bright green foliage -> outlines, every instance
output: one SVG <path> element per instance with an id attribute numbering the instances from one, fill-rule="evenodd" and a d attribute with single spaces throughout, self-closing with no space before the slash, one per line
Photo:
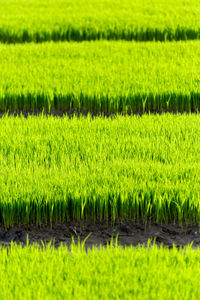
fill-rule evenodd
<path id="1" fill-rule="evenodd" d="M 133 1 L 127 0 L 32 0 L 0 0 L 0 41 L 8 43 L 19 42 L 28 42 L 32 41 L 37 42 L 53 40 L 73 40 L 80 41 L 85 40 L 108 39 L 117 39 L 145 41 L 148 40 L 178 40 L 197 39 L 200 35 L 200 2 L 197 0 L 135 0 Z"/>
<path id="2" fill-rule="evenodd" d="M 148 43 L 124 42 L 105 42 L 63 43 L 53 43 L 0 46 L 0 111 L 9 110 L 50 110 L 70 111 L 72 109 L 83 112 L 100 113 L 112 113 L 121 112 L 125 113 L 174 111 L 187 112 L 200 110 L 200 42 Z"/>
<path id="3" fill-rule="evenodd" d="M 200 202 L 199 198 L 200 188 L 200 115 L 167 115 L 161 115 L 137 117 L 95 118 L 88 117 L 84 118 L 29 117 L 26 119 L 22 117 L 3 117 L 0 121 L 0 220 L 7 227 L 15 223 L 37 223 L 59 221 L 88 218 L 112 219 L 127 218 L 146 221 L 150 217 L 158 222 L 170 222 L 175 221 L 200 222 Z"/>
<path id="4" fill-rule="evenodd" d="M 109 246 L 106 248 L 87 250 L 80 246 L 76 248 L 73 244 L 71 248 L 61 247 L 57 250 L 48 246 L 46 249 L 42 249 L 35 245 L 27 247 L 12 245 L 11 250 L 2 248 L 0 258 L 0 299 L 7 299 L 86 299 L 90 300 L 101 299 L 110 300 L 110 299 L 165 300 L 177 299 L 194 300 L 199 300 L 200 257 L 200 249 L 193 250 L 189 247 L 178 250 L 177 248 L 170 249 L 153 246 L 150 248 L 138 247 L 123 248 Z"/>

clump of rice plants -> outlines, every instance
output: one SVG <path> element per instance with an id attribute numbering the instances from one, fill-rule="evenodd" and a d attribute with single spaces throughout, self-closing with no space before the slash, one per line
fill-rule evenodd
<path id="1" fill-rule="evenodd" d="M 199 39 L 200 26 L 199 13 L 200 5 L 198 0 L 178 0 L 174 2 L 173 0 L 146 0 L 142 2 L 139 0 L 130 1 L 126 0 L 73 0 L 29 0 L 25 1 L 21 0 L 1 0 L 1 7 L 0 32 L 0 42 L 9 43 L 40 42 L 53 40 L 54 41 L 69 41 L 98 40 L 102 39 L 113 40 L 125 40 L 150 41 L 157 40 L 161 41 L 170 40 L 180 40 Z"/>
<path id="2" fill-rule="evenodd" d="M 200 42 L 159 43 L 109 42 L 62 43 L 53 43 L 0 46 L 0 111 L 31 111 L 70 112 L 99 114 L 159 112 L 197 112 L 200 107 L 200 75 L 199 71 L 200 65 Z"/>
<path id="3" fill-rule="evenodd" d="M 19 246 L 12 244 L 10 249 L 2 248 L 0 258 L 0 266 L 1 270 L 0 277 L 0 299 L 92 299 L 134 299 L 167 299 L 198 299 L 199 292 L 200 260 L 200 248 L 195 250 L 190 247 L 179 249 L 175 248 L 171 249 L 163 248 L 159 248 L 155 245 L 146 248 L 142 246 L 122 248 L 116 245 L 90 249 L 86 251 L 83 245 L 75 246 L 74 244 L 69 248 L 60 246 L 57 250 L 49 245 L 43 249 L 36 245 L 25 247 Z"/>
<path id="4" fill-rule="evenodd" d="M 41 116 L 37 117 L 3 117 L 0 121 L 0 222 L 8 227 L 15 223 L 36 224 L 68 221 L 73 220 L 95 219 L 105 220 L 109 219 L 116 220 L 128 218 L 145 222 L 149 219 L 159 222 L 176 222 L 199 223 L 200 210 L 199 199 L 200 182 L 199 178 L 200 170 L 199 144 L 200 140 L 200 115 L 168 115 L 150 115 L 126 117 L 117 116 L 113 119 L 100 117 L 96 118 L 86 117 L 62 118 Z"/>

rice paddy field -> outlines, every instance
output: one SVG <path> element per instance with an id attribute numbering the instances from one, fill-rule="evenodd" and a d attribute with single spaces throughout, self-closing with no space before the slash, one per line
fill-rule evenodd
<path id="1" fill-rule="evenodd" d="M 1 269 L 0 278 L 0 298 L 5 299 L 90 299 L 162 299 L 199 299 L 200 252 L 189 247 L 182 249 L 175 249 L 159 248 L 155 245 L 148 248 L 140 247 L 135 248 L 133 247 L 123 249 L 119 247 L 108 246 L 107 248 L 95 249 L 86 251 L 82 246 L 76 247 L 72 245 L 69 249 L 65 247 L 61 247 L 56 250 L 48 246 L 45 251 L 35 245 L 23 248 L 22 246 L 12 245 L 10 251 L 4 248 L 1 253 L 0 260 Z"/>
<path id="2" fill-rule="evenodd" d="M 127 114 L 150 112 L 197 112 L 200 107 L 200 41 L 190 42 L 143 43 L 115 41 L 99 41 L 97 42 L 69 43 L 51 43 L 14 45 L 0 45 L 0 112 L 15 111 L 22 111 L 35 112 L 43 110 L 57 113 L 72 112 L 98 114 L 113 114 L 120 113 Z"/>
<path id="3" fill-rule="evenodd" d="M 200 5 L 198 0 L 141 0 L 73 0 L 0 0 L 0 299 L 199 299 L 200 229 L 200 88 Z"/>
<path id="4" fill-rule="evenodd" d="M 198 0 L 179 0 L 175 1 L 171 0 L 166 1 L 164 0 L 136 0 L 132 1 L 126 0 L 83 0 L 79 1 L 61 0 L 1 0 L 0 40 L 5 43 L 22 42 L 39 42 L 51 40 L 56 41 L 60 40 L 75 41 L 104 39 L 148 41 L 149 40 L 179 40 L 198 39 L 200 31 L 200 22 L 199 18 L 200 4 Z"/>
<path id="5" fill-rule="evenodd" d="M 199 176 L 200 164 L 200 154 L 199 150 L 200 138 L 200 115 L 167 115 L 126 116 L 117 116 L 113 119 L 100 117 L 68 117 L 58 118 L 51 116 L 11 117 L 2 117 L 0 124 L 0 220 L 5 226 L 10 226 L 16 223 L 37 223 L 59 221 L 78 220 L 87 218 L 98 219 L 129 219 L 146 221 L 151 217 L 156 222 L 179 222 L 186 221 L 190 223 L 200 221 L 200 211 L 199 200 L 200 180 Z"/>

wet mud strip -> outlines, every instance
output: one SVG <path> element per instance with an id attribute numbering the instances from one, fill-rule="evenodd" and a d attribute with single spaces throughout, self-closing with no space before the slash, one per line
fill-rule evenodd
<path id="1" fill-rule="evenodd" d="M 128 113 L 118 112 L 113 113 L 103 112 L 93 112 L 88 110 L 82 109 L 77 110 L 72 108 L 73 109 L 67 110 L 53 110 L 49 112 L 50 111 L 42 110 L 10 110 L 6 112 L 0 110 L 0 118 L 4 117 L 5 115 L 17 117 L 18 116 L 22 116 L 26 118 L 29 116 L 38 116 L 42 114 L 45 116 L 63 117 L 64 116 L 73 117 L 74 115 L 78 117 L 83 116 L 87 117 L 90 113 L 91 118 L 100 116 L 107 117 L 111 117 L 115 118 L 117 116 L 115 115 L 128 116 L 134 115 L 141 116 L 145 114 L 149 114 L 149 111 L 145 111 L 143 112 L 141 111 Z M 197 112 L 196 110 L 192 110 L 189 112 L 185 111 L 181 112 L 175 111 L 170 111 L 166 110 L 166 111 L 161 110 L 157 110 L 150 113 L 153 115 L 157 115 L 157 114 L 161 115 L 166 113 L 177 114 L 187 114 L 192 113 L 196 114 Z"/>
<path id="2" fill-rule="evenodd" d="M 1 111 L 0 112 L 0 118 L 1 118 L 6 115 L 11 116 L 17 117 L 18 116 L 24 116 L 22 117 L 26 118 L 29 116 L 38 116 L 42 114 L 45 116 L 64 117 L 64 116 L 73 117 L 74 115 L 78 117 L 83 116 L 87 117 L 89 114 L 92 118 L 97 117 L 111 117 L 115 118 L 117 114 L 118 115 L 126 116 L 127 115 L 137 115 L 141 116 L 144 114 L 143 112 L 127 113 L 118 112 L 114 113 L 98 112 L 94 112 L 87 110 L 82 109 L 78 110 L 74 109 L 69 109 L 71 110 L 53 110 L 49 112 L 50 111 L 42 110 L 34 110 L 36 111 L 30 110 L 11 110 L 7 112 Z M 158 111 L 153 114 L 161 114 L 166 112 L 160 111 Z"/>
<path id="3" fill-rule="evenodd" d="M 178 225 L 171 224 L 165 225 L 161 225 L 154 223 L 145 225 L 141 223 L 135 223 L 127 220 L 122 223 L 113 225 L 111 223 L 103 222 L 98 222 L 86 221 L 82 224 L 79 222 L 73 222 L 61 224 L 56 223 L 51 226 L 47 225 L 43 225 L 40 227 L 33 225 L 24 226 L 20 225 L 7 229 L 0 227 L 0 245 L 5 246 L 9 246 L 11 241 L 25 245 L 27 244 L 27 236 L 28 234 L 29 244 L 36 243 L 36 242 L 40 244 L 47 243 L 53 240 L 55 247 L 57 247 L 62 243 L 69 246 L 72 241 L 73 236 L 76 244 L 80 238 L 81 243 L 87 238 L 85 244 L 86 248 L 101 245 L 105 246 L 110 243 L 112 238 L 118 237 L 118 245 L 126 246 L 142 244 L 147 244 L 149 239 L 155 240 L 155 242 L 158 246 L 162 244 L 170 248 L 174 245 L 178 247 L 187 245 L 193 243 L 193 247 L 196 247 L 200 246 L 200 228 L 197 226 L 188 226 L 184 225 L 181 227 Z"/>

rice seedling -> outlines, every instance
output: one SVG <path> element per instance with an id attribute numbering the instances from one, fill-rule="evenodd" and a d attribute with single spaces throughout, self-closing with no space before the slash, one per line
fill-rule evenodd
<path id="1" fill-rule="evenodd" d="M 200 72 L 200 42 L 150 43 L 120 42 L 105 42 L 63 43 L 53 43 L 0 46 L 0 111 L 42 111 L 79 112 L 97 114 L 127 113 L 160 112 L 189 112 L 198 111 L 200 107 Z"/>

